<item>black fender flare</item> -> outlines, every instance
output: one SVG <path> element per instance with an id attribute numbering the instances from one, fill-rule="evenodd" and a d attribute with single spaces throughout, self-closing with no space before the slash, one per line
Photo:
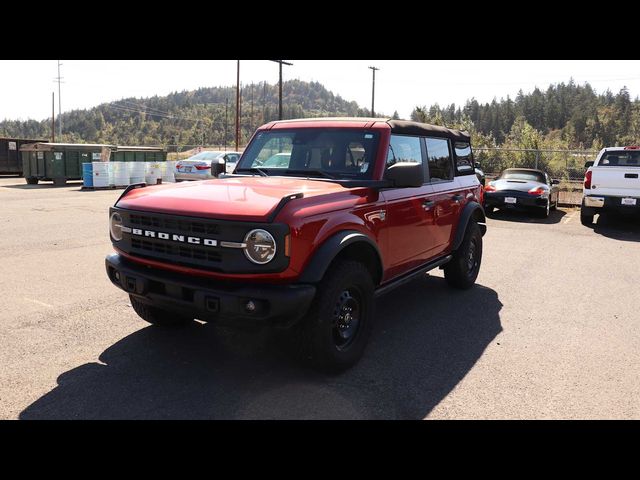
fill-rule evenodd
<path id="1" fill-rule="evenodd" d="M 460 215 L 452 247 L 453 251 L 457 250 L 462 243 L 469 221 L 474 215 L 476 211 L 480 212 L 482 225 L 480 225 L 483 236 L 486 232 L 486 225 L 484 225 L 486 218 L 483 207 L 477 201 L 469 201 L 464 207 Z"/>
<path id="2" fill-rule="evenodd" d="M 373 248 L 376 254 L 380 269 L 382 273 L 382 258 L 375 242 L 366 235 L 356 230 L 345 230 L 336 233 L 331 236 L 322 243 L 315 252 L 311 260 L 304 269 L 298 280 L 301 283 L 316 283 L 320 282 L 329 266 L 339 253 L 349 246 L 359 242 L 367 244 Z"/>

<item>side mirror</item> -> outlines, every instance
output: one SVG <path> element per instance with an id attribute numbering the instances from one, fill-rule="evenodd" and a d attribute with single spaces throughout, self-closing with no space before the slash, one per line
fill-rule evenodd
<path id="1" fill-rule="evenodd" d="M 553 179 L 552 182 L 553 185 L 559 184 L 560 183 L 559 180 L 555 179 Z"/>
<path id="2" fill-rule="evenodd" d="M 592 167 L 594 165 L 594 161 L 587 161 L 584 166 L 586 168 Z"/>
<path id="3" fill-rule="evenodd" d="M 385 178 L 391 182 L 393 186 L 397 188 L 414 187 L 421 187 L 424 183 L 424 176 L 423 165 L 419 163 L 403 162 L 398 162 L 388 167 L 385 172 Z"/>

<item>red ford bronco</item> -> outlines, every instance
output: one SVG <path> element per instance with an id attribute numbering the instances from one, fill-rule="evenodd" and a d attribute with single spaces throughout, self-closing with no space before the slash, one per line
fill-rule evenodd
<path id="1" fill-rule="evenodd" d="M 236 325 L 267 325 L 282 330 L 301 356 L 323 370 L 341 371 L 353 365 L 362 356 L 373 325 L 375 297 L 440 266 L 451 286 L 464 289 L 473 286 L 480 268 L 485 216 L 480 200 L 481 187 L 475 172 L 469 134 L 455 130 L 408 121 L 358 118 L 279 120 L 258 128 L 232 173 L 213 180 L 158 186 L 130 185 L 110 210 L 110 235 L 116 253 L 106 257 L 106 269 L 111 282 L 129 294 L 132 306 L 138 315 L 154 325 L 179 325 L 198 319 Z"/>

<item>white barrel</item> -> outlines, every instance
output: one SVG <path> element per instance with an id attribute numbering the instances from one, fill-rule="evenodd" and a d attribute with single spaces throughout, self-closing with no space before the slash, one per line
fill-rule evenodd
<path id="1" fill-rule="evenodd" d="M 118 186 L 125 186 L 129 185 L 129 181 L 130 177 L 129 168 L 126 162 L 111 162 L 112 178 L 113 185 Z"/>
<path id="2" fill-rule="evenodd" d="M 109 187 L 109 162 L 92 162 L 93 168 L 93 187 Z"/>
<path id="3" fill-rule="evenodd" d="M 160 167 L 158 163 L 154 162 L 145 162 L 146 167 L 145 170 L 145 180 L 147 184 L 152 185 L 157 183 L 157 181 L 161 176 Z"/>
<path id="4" fill-rule="evenodd" d="M 175 182 L 175 166 L 176 162 L 172 161 L 165 161 L 167 162 L 162 162 L 163 166 L 161 170 L 162 170 L 162 183 L 170 183 Z"/>

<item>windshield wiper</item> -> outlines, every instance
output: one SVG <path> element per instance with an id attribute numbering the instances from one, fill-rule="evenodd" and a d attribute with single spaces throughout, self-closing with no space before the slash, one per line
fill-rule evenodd
<path id="1" fill-rule="evenodd" d="M 252 168 L 244 168 L 236 169 L 236 172 L 246 171 L 260 174 L 261 176 L 265 177 L 269 176 L 265 171 L 259 168 L 255 167 L 250 167 Z"/>
<path id="2" fill-rule="evenodd" d="M 315 174 L 321 176 L 325 178 L 334 179 L 334 180 L 339 178 L 326 172 L 322 170 L 316 169 L 287 169 L 284 173 L 303 174 Z"/>

